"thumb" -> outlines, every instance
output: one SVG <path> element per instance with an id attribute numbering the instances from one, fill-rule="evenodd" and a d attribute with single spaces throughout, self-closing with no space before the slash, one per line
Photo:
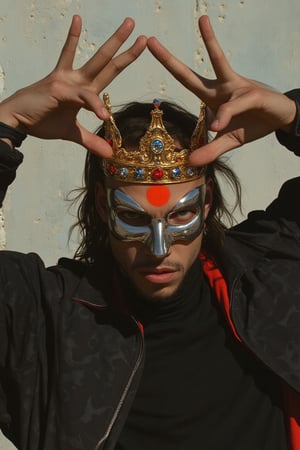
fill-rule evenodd
<path id="1" fill-rule="evenodd" d="M 221 134 L 223 135 L 218 135 L 209 143 L 193 151 L 190 155 L 189 160 L 192 166 L 199 166 L 206 165 L 212 162 L 225 153 L 241 146 L 241 143 L 237 140 L 231 135 L 227 134 Z"/>
<path id="2" fill-rule="evenodd" d="M 72 140 L 73 141 L 81 145 L 87 149 L 87 150 L 92 152 L 103 158 L 108 158 L 112 156 L 112 149 L 110 145 L 104 139 L 93 133 L 92 133 L 82 126 L 77 123 L 76 131 Z"/>

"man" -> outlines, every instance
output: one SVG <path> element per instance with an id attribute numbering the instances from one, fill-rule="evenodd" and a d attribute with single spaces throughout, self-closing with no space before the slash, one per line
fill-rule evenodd
<path id="1" fill-rule="evenodd" d="M 215 81 L 203 80 L 178 61 L 154 38 L 139 37 L 133 47 L 117 57 L 112 57 L 134 28 L 129 18 L 82 69 L 73 70 L 72 65 L 81 27 L 80 18 L 75 16 L 57 68 L 45 79 L 16 93 L 0 105 L 1 165 L 1 189 L 4 193 L 22 158 L 14 146 L 19 146 L 26 133 L 43 138 L 61 138 L 80 143 L 97 155 L 88 157 L 86 170 L 87 190 L 78 216 L 85 237 L 76 257 L 84 262 L 63 259 L 57 266 L 46 270 L 38 256 L 3 252 L 0 261 L 0 351 L 1 383 L 0 421 L 3 432 L 21 449 L 154 449 L 278 449 L 299 448 L 299 322 L 298 302 L 300 290 L 298 280 L 300 254 L 299 213 L 295 207 L 299 185 L 297 180 L 286 186 L 279 197 L 265 213 L 255 213 L 238 228 L 224 234 L 221 226 L 219 244 L 211 247 L 209 218 L 214 208 L 214 159 L 226 151 L 276 130 L 287 145 L 296 151 L 298 118 L 295 101 L 234 73 L 228 64 L 214 36 L 207 17 L 200 18 L 200 29 L 217 76 Z M 207 143 L 204 116 L 189 119 L 190 126 L 179 126 L 187 114 L 173 106 L 155 102 L 153 107 L 136 105 L 112 117 L 108 96 L 104 107 L 98 95 L 114 77 L 144 50 L 146 43 L 154 55 L 187 87 L 207 103 L 215 119 L 207 126 L 218 134 L 214 141 Z M 93 110 L 105 122 L 101 138 L 84 130 L 75 118 L 81 106 Z"/>

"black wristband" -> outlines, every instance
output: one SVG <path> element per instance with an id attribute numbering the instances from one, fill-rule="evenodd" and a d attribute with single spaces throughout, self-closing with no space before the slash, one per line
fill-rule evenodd
<path id="1" fill-rule="evenodd" d="M 27 136 L 27 134 L 16 128 L 14 128 L 2 122 L 0 122 L 0 138 L 7 138 L 11 140 L 14 147 L 20 147 L 23 141 Z"/>

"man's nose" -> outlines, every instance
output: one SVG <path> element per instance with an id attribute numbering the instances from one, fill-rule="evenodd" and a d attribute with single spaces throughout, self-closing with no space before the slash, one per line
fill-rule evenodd
<path id="1" fill-rule="evenodd" d="M 162 219 L 152 219 L 151 228 L 151 233 L 147 241 L 147 245 L 153 255 L 160 258 L 167 256 L 169 252 L 170 243 L 169 243 L 165 227 L 165 221 Z"/>

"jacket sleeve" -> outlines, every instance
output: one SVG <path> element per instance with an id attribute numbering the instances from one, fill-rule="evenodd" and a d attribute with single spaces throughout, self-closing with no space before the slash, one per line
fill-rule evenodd
<path id="1" fill-rule="evenodd" d="M 21 164 L 23 160 L 23 156 L 21 152 L 15 149 L 11 149 L 9 145 L 4 142 L 0 140 L 0 208 L 1 208 L 8 186 L 12 183 L 15 178 L 17 167 Z"/>
<path id="2" fill-rule="evenodd" d="M 276 136 L 279 142 L 287 148 L 292 151 L 298 156 L 300 156 L 300 89 L 295 89 L 286 93 L 287 96 L 295 101 L 296 105 L 296 116 L 293 129 L 291 133 L 287 133 L 281 130 L 276 130 Z"/>
<path id="3" fill-rule="evenodd" d="M 39 430 L 42 430 L 48 402 L 50 385 L 49 376 L 54 369 L 55 324 L 59 317 L 59 305 L 63 290 L 60 275 L 52 270 L 47 270 L 39 257 L 34 254 L 24 254 L 5 250 L 0 252 L 0 428 L 7 438 L 11 440 L 17 448 L 27 448 L 28 442 L 32 443 L 39 438 Z M 39 448 L 37 444 L 29 448 Z"/>
<path id="4" fill-rule="evenodd" d="M 270 204 L 266 210 L 267 216 L 271 219 L 284 219 L 291 222 L 295 223 L 300 229 L 300 210 L 299 206 L 300 186 L 300 177 L 296 177 L 285 182 L 281 188 L 279 192 L 278 197 Z"/>
<path id="5" fill-rule="evenodd" d="M 246 220 L 232 230 L 230 238 L 226 245 L 226 259 L 224 265 L 224 270 L 230 283 L 229 290 L 231 294 L 231 318 L 240 337 L 255 355 L 300 394 L 300 280 L 299 276 L 300 260 L 300 210 L 299 205 L 300 183 L 300 176 L 284 183 L 280 190 L 277 198 L 269 205 L 265 211 L 252 211 Z"/>

